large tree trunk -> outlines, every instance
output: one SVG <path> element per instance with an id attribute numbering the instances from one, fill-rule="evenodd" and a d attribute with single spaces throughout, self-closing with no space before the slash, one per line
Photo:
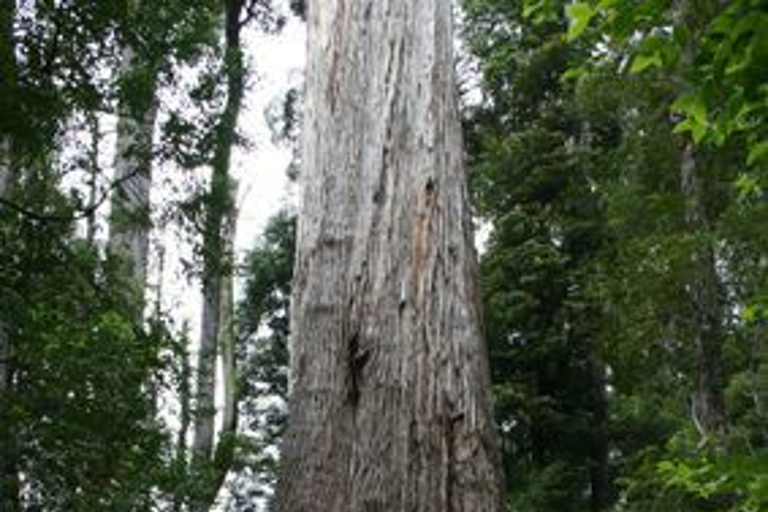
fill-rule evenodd
<path id="1" fill-rule="evenodd" d="M 144 62 L 133 48 L 126 46 L 123 50 L 120 74 L 126 80 L 134 80 L 138 74 L 150 74 L 141 81 L 150 84 L 137 99 L 124 99 L 120 107 L 120 116 L 118 121 L 116 149 L 114 165 L 115 171 L 114 179 L 117 184 L 111 199 L 111 208 L 109 242 L 112 249 L 122 254 L 127 258 L 136 283 L 144 294 L 149 251 L 151 170 L 153 153 L 152 144 L 157 111 L 154 70 L 146 69 L 148 63 Z"/>
<path id="2" fill-rule="evenodd" d="M 451 0 L 325 0 L 311 3 L 308 14 L 309 40 L 304 133 L 303 188 L 292 306 L 290 415 L 275 503 L 277 512 L 404 511 L 499 511 L 500 495 L 496 437 L 492 418 L 486 350 L 481 340 L 476 287 L 476 258 L 462 162 L 462 144 L 454 84 Z"/>

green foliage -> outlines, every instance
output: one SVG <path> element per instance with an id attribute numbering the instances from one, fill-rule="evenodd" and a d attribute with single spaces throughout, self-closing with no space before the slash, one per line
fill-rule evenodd
<path id="1" fill-rule="evenodd" d="M 162 467 L 165 432 L 155 420 L 153 397 L 146 386 L 163 371 L 160 354 L 169 339 L 161 332 L 148 332 L 134 323 L 138 302 L 134 287 L 126 280 L 120 262 L 103 258 L 92 248 L 73 238 L 67 223 L 41 221 L 3 210 L 0 220 L 0 298 L 0 321 L 10 341 L 11 386 L 0 395 L 0 409 L 5 412 L 1 424 L 3 445 L 17 468 L 26 476 L 25 510 L 140 510 Z M 14 199 L 30 206 L 37 196 L 49 205 L 58 203 L 61 215 L 66 215 L 67 203 L 46 181 L 30 180 L 17 187 Z"/>
<path id="2" fill-rule="evenodd" d="M 565 42 L 568 28 L 564 17 L 548 14 L 540 24 L 527 21 L 534 12 L 544 13 L 545 5 L 536 11 L 507 2 L 469 2 L 467 7 L 470 48 L 479 56 L 488 102 L 472 112 L 467 124 L 472 188 L 481 215 L 490 223 L 493 230 L 481 262 L 480 279 L 498 418 L 502 434 L 503 459 L 508 480 L 508 501 L 512 510 L 579 510 L 604 508 L 612 493 L 607 477 L 607 416 L 603 365 L 597 337 L 603 317 L 590 285 L 592 269 L 607 240 L 604 200 L 594 185 L 603 173 L 605 148 L 618 143 L 608 126 L 590 142 L 584 141 L 584 120 L 578 109 L 576 90 L 559 78 L 579 54 Z"/>
<path id="3" fill-rule="evenodd" d="M 239 382 L 240 397 L 241 432 L 233 468 L 234 476 L 227 510 L 240 510 L 258 498 L 268 496 L 277 476 L 277 447 L 284 430 L 286 419 L 287 378 L 288 364 L 289 304 L 296 232 L 296 218 L 282 211 L 271 218 L 264 232 L 254 248 L 247 256 L 244 271 L 246 282 L 245 294 L 238 308 L 238 358 L 242 363 Z"/>
<path id="4" fill-rule="evenodd" d="M 755 31 L 763 16 L 756 2 L 696 2 L 696 10 L 684 3 L 623 1 L 579 2 L 466 0 L 466 36 L 480 71 L 483 102 L 469 111 L 466 123 L 471 186 L 480 215 L 492 230 L 480 266 L 480 284 L 511 510 L 731 511 L 764 509 L 765 438 L 765 305 L 766 279 L 765 192 L 763 71 L 747 56 L 763 43 Z M 717 348 L 717 377 L 707 377 L 722 397 L 725 432 L 720 437 L 701 436 L 695 400 L 702 381 L 701 318 L 714 327 L 705 336 Z M 697 179 L 695 192 L 682 180 L 685 158 L 693 160 Z M 706 281 L 712 290 L 703 315 L 700 291 Z"/>
<path id="5" fill-rule="evenodd" d="M 768 59 L 768 15 L 759 1 L 741 0 L 726 2 L 636 2 L 629 0 L 604 0 L 574 3 L 568 10 L 571 23 L 570 38 L 584 37 L 589 23 L 595 22 L 589 39 L 609 44 L 613 59 L 621 68 L 626 57 L 632 60 L 631 73 L 658 71 L 669 73 L 684 68 L 685 87 L 677 92 L 678 98 L 671 108 L 683 115 L 675 128 L 676 132 L 690 132 L 697 144 L 721 146 L 730 140 L 738 141 L 746 166 L 753 166 L 765 161 L 766 154 L 763 144 L 768 123 L 768 92 L 764 62 Z"/>
<path id="6" fill-rule="evenodd" d="M 106 114 L 130 114 L 140 119 L 157 101 L 160 87 L 196 106 L 198 117 L 172 112 L 157 138 L 161 145 L 140 148 L 139 156 L 181 161 L 188 169 L 212 163 L 224 125 L 233 124 L 235 116 L 224 116 L 223 80 L 236 76 L 244 84 L 244 69 L 220 48 L 222 3 L 214 0 L 191 4 L 177 0 L 88 2 L 74 1 L 2 2 L 0 6 L 0 173 L 4 186 L 0 198 L 0 382 L 0 510 L 130 511 L 181 505 L 207 487 L 188 470 L 185 433 L 171 442 L 171 431 L 162 422 L 158 399 L 180 391 L 182 432 L 190 423 L 188 339 L 170 334 L 171 317 L 159 317 L 145 323 L 143 293 L 126 275 L 124 262 L 92 241 L 79 238 L 76 227 L 81 220 L 93 227 L 100 205 L 109 198 L 109 190 L 95 190 L 110 179 L 102 173 L 98 144 L 85 155 L 76 123 L 81 118 L 98 121 Z M 284 18 L 269 0 L 249 2 L 233 2 L 238 29 L 250 23 L 269 33 L 280 29 Z M 87 173 L 96 185 L 92 198 L 76 190 L 67 196 L 60 178 Z M 189 92 L 177 84 L 195 76 L 199 83 Z M 225 458 L 214 461 L 215 468 L 228 468 L 233 462 Z M 130 73 L 123 68 L 128 48 L 131 54 Z M 150 221 L 149 212 L 138 212 L 144 225 Z M 227 438 L 221 446 L 232 446 L 239 440 Z"/>

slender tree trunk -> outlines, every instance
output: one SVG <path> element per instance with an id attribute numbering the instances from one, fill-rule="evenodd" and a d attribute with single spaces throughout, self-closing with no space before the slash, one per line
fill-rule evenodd
<path id="1" fill-rule="evenodd" d="M 189 354 L 187 346 L 182 346 L 180 350 L 179 359 L 181 373 L 179 379 L 178 391 L 180 406 L 179 422 L 180 424 L 177 433 L 175 460 L 176 460 L 177 473 L 182 481 L 186 481 L 188 464 L 187 456 L 188 452 L 188 447 L 187 442 L 191 420 L 191 385 L 192 373 Z M 173 496 L 173 501 L 171 509 L 174 512 L 182 512 L 186 497 L 183 486 L 178 483 Z"/>
<path id="2" fill-rule="evenodd" d="M 10 180 L 10 141 L 4 135 L 0 134 L 0 198 L 5 197 Z"/>
<path id="3" fill-rule="evenodd" d="M 589 464 L 590 484 L 590 511 L 599 512 L 608 509 L 611 503 L 611 480 L 609 472 L 608 404 L 608 397 L 606 391 L 605 371 L 601 365 L 591 362 L 591 369 L 592 391 L 594 398 L 591 409 L 592 419 L 591 425 L 592 433 L 592 439 Z"/>
<path id="4" fill-rule="evenodd" d="M 721 295 L 720 279 L 717 272 L 716 255 L 712 242 L 707 239 L 712 229 L 705 202 L 705 178 L 703 172 L 702 159 L 697 156 L 693 140 L 687 140 L 683 143 L 680 164 L 680 187 L 685 203 L 685 218 L 688 231 L 703 240 L 697 240 L 692 256 L 690 279 L 685 284 L 685 291 L 692 309 L 690 326 L 694 348 L 694 395 L 692 401 L 692 419 L 702 438 L 702 445 L 711 440 L 721 440 L 726 428 L 723 389 L 722 344 L 723 340 L 722 323 L 725 311 Z M 691 0 L 675 0 L 676 23 L 685 26 L 690 34 L 696 34 L 699 14 L 697 7 Z M 696 40 L 689 40 L 684 46 L 678 71 L 679 77 L 685 77 L 694 66 Z M 678 93 L 682 94 L 687 92 L 688 85 L 684 82 Z"/>
<path id="5" fill-rule="evenodd" d="M 91 144 L 88 157 L 89 161 L 89 176 L 88 187 L 89 193 L 87 206 L 89 209 L 89 213 L 86 219 L 86 238 L 89 244 L 93 244 L 95 240 L 97 229 L 97 222 L 96 205 L 98 193 L 97 186 L 97 179 L 99 171 L 99 150 L 101 138 L 99 118 L 97 112 L 88 113 L 87 125 L 90 132 Z"/>
<path id="6" fill-rule="evenodd" d="M 10 419 L 7 415 L 15 393 L 12 342 L 5 312 L 8 308 L 2 303 L 8 299 L 0 298 L 0 512 L 16 512 L 21 510 L 17 442 L 18 432 L 14 431 Z M 16 10 L 16 1 L 8 0 L 0 3 L 0 101 L 7 101 L 15 97 L 14 93 L 17 83 L 17 70 L 13 26 Z M 0 198 L 6 197 L 12 181 L 12 161 L 13 141 L 10 133 L 5 132 L 5 125 L 0 130 Z M 1 110 L 8 115 L 12 105 L 3 104 Z"/>
<path id="7" fill-rule="evenodd" d="M 695 424 L 704 441 L 721 438 L 725 430 L 725 419 L 723 389 L 722 348 L 722 321 L 724 310 L 720 294 L 720 284 L 716 266 L 716 257 L 710 241 L 699 242 L 692 256 L 692 277 L 686 287 L 687 293 L 693 312 L 690 322 L 695 350 L 695 388 L 692 411 Z M 681 164 L 681 188 L 686 201 L 686 222 L 690 232 L 705 237 L 711 229 L 704 205 L 704 191 L 693 144 L 690 140 L 684 146 Z"/>
<path id="8" fill-rule="evenodd" d="M 151 171 L 153 155 L 152 143 L 157 112 L 154 73 L 132 47 L 126 46 L 123 50 L 120 74 L 123 78 L 130 81 L 138 74 L 149 74 L 149 85 L 138 98 L 124 99 L 120 107 L 120 117 L 118 121 L 116 150 L 114 166 L 115 170 L 114 180 L 119 183 L 115 188 L 111 201 L 110 230 L 109 243 L 111 248 L 127 257 L 136 283 L 141 288 L 142 298 L 145 291 L 149 249 Z"/>
<path id="9" fill-rule="evenodd" d="M 10 117 L 14 114 L 12 102 L 15 97 L 15 89 L 17 85 L 17 69 L 13 25 L 16 9 L 15 0 L 5 0 L 0 5 L 0 112 Z M 0 198 L 5 197 L 11 179 L 11 157 L 12 143 L 9 128 L 5 123 L 0 123 Z"/>
<path id="10" fill-rule="evenodd" d="M 500 483 L 496 436 L 492 419 L 486 349 L 481 341 L 476 284 L 476 258 L 462 162 L 462 145 L 453 69 L 451 0 L 325 0 L 308 6 L 309 45 L 304 126 L 303 187 L 292 306 L 290 414 L 275 502 L 277 512 L 356 512 L 360 511 L 475 512 L 500 510 Z"/>
<path id="11" fill-rule="evenodd" d="M 234 287 L 233 274 L 230 270 L 222 278 L 220 297 L 221 301 L 219 317 L 220 327 L 218 336 L 221 348 L 223 389 L 224 401 L 222 430 L 224 434 L 232 434 L 236 431 L 237 421 L 237 388 L 236 383 L 237 371 L 235 351 L 234 312 Z M 236 233 L 236 225 L 237 213 L 234 209 L 232 213 L 227 219 L 224 228 L 223 240 L 226 253 L 231 260 L 234 256 L 234 245 Z"/>
<path id="12" fill-rule="evenodd" d="M 234 382 L 234 354 L 230 338 L 221 335 L 230 332 L 232 313 L 232 248 L 234 240 L 236 216 L 234 205 L 234 188 L 230 173 L 231 152 L 236 138 L 236 128 L 244 94 L 244 65 L 240 37 L 241 27 L 240 18 L 244 0 L 225 0 L 225 66 L 227 78 L 227 100 L 218 130 L 213 165 L 213 174 L 206 205 L 203 239 L 204 270 L 203 283 L 203 305 L 197 379 L 197 402 L 193 446 L 193 463 L 198 468 L 207 466 L 209 476 L 199 497 L 193 505 L 192 511 L 203 512 L 211 507 L 228 472 L 234 447 L 232 439 L 236 430 Z M 224 364 L 225 396 L 224 425 L 214 454 L 215 418 L 216 361 L 217 355 L 222 355 Z"/>

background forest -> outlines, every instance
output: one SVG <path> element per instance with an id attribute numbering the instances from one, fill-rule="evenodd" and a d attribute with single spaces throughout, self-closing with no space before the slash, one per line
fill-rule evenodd
<path id="1" fill-rule="evenodd" d="M 479 276 L 509 511 L 759 512 L 768 508 L 768 11 L 761 0 L 604 0 L 584 2 L 549 0 L 462 0 L 459 19 L 463 46 L 459 64 L 468 173 L 479 224 L 488 235 L 481 253 Z M 279 32 L 288 16 L 301 16 L 304 4 L 251 0 L 154 1 L 4 0 L 0 3 L 0 511 L 247 511 L 268 508 L 285 411 L 288 321 L 295 224 L 291 213 L 278 213 L 245 256 L 232 250 L 238 212 L 237 185 L 231 173 L 232 148 L 248 144 L 237 129 L 251 71 L 242 51 L 245 31 Z M 162 225 L 177 228 L 196 248 L 186 270 L 201 283 L 201 328 L 191 330 L 160 305 L 161 290 L 149 289 L 150 242 Z M 276 137 L 295 148 L 300 127 L 301 92 L 291 90 L 270 117 Z M 170 179 L 175 192 L 156 204 L 149 192 Z M 105 148 L 104 122 L 114 119 L 113 147 Z M 288 174 L 301 175 L 298 154 Z M 99 236 L 99 222 L 108 223 L 108 237 Z"/>

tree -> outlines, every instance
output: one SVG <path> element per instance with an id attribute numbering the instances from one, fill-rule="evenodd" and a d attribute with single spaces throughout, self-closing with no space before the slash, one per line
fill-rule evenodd
<path id="1" fill-rule="evenodd" d="M 621 137 L 618 127 L 606 115 L 596 127 L 578 107 L 576 87 L 560 78 L 566 69 L 583 58 L 583 50 L 565 41 L 567 25 L 562 2 L 549 2 L 560 10 L 541 24 L 532 22 L 523 3 L 504 0 L 468 0 L 463 2 L 467 48 L 477 60 L 483 101 L 465 110 L 471 187 L 481 217 L 490 231 L 480 267 L 480 288 L 490 352 L 497 420 L 501 427 L 501 451 L 507 477 L 506 498 L 513 510 L 605 510 L 612 500 L 609 428 L 604 356 L 601 352 L 600 333 L 606 314 L 591 286 L 597 263 L 610 243 L 606 228 L 603 177 L 611 171 L 611 154 Z M 611 104 L 604 100 L 601 110 Z"/>
<path id="2" fill-rule="evenodd" d="M 271 218 L 258 243 L 247 255 L 244 269 L 246 280 L 244 295 L 238 307 L 237 336 L 239 430 L 233 476 L 229 492 L 228 510 L 238 511 L 254 505 L 255 498 L 263 497 L 271 498 L 276 476 L 277 450 L 284 431 L 286 416 L 288 357 L 287 348 L 291 278 L 294 264 L 296 220 L 294 216 L 282 211 Z"/>
<path id="3" fill-rule="evenodd" d="M 137 287 L 144 293 L 149 254 L 151 170 L 153 157 L 153 138 L 158 106 L 156 97 L 158 66 L 149 55 L 155 50 L 148 41 L 141 46 L 135 38 L 127 37 L 122 49 L 119 73 L 123 84 L 119 113 L 114 163 L 114 178 L 118 185 L 113 192 L 111 202 L 109 240 L 111 248 L 126 257 Z M 140 13 L 147 11 L 146 4 L 142 9 L 142 1 L 128 3 L 128 20 L 141 21 Z"/>
<path id="4" fill-rule="evenodd" d="M 501 503 L 486 354 L 481 337 L 471 219 L 464 178 L 452 54 L 452 5 L 448 0 L 369 2 L 331 1 L 311 4 L 308 9 L 309 51 L 304 115 L 303 196 L 299 222 L 293 295 L 290 350 L 291 366 L 289 419 L 275 501 L 276 511 L 448 510 L 497 511 Z"/>
<path id="5" fill-rule="evenodd" d="M 200 488 L 191 502 L 194 511 L 204 512 L 212 506 L 232 463 L 237 425 L 237 404 L 233 289 L 234 244 L 237 215 L 235 204 L 237 188 L 230 171 L 231 155 L 238 140 L 237 124 L 246 90 L 246 68 L 241 39 L 242 29 L 253 20 L 261 30 L 274 31 L 282 27 L 282 20 L 270 0 L 227 0 L 222 3 L 223 15 L 224 49 L 223 70 L 226 83 L 226 100 L 213 135 L 213 151 L 210 163 L 212 170 L 210 185 L 203 199 L 201 251 L 203 265 L 202 280 L 203 302 L 200 341 L 197 366 L 197 413 L 195 417 L 192 462 L 200 480 Z M 215 436 L 216 356 L 221 356 L 223 367 L 223 389 L 224 395 L 223 426 L 216 443 Z"/>

